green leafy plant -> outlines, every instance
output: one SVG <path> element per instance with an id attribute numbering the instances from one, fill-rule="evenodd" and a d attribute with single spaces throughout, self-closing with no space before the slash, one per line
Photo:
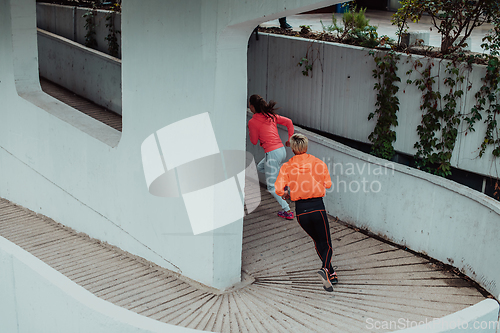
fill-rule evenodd
<path id="1" fill-rule="evenodd" d="M 471 109 L 471 113 L 465 119 L 468 124 L 468 131 L 474 131 L 474 124 L 478 121 L 483 119 L 483 113 L 486 117 L 483 122 L 487 125 L 483 141 L 480 146 L 479 155 L 482 158 L 488 146 L 493 146 L 492 154 L 496 157 L 500 157 L 500 136 L 497 117 L 500 115 L 500 61 L 498 57 L 500 54 L 500 16 L 494 19 L 494 27 L 483 39 L 482 48 L 490 52 L 489 56 L 485 54 L 481 56 L 486 60 L 487 65 L 485 75 L 482 79 L 483 84 L 477 93 L 475 94 L 476 102 L 475 106 Z"/>
<path id="2" fill-rule="evenodd" d="M 423 112 L 421 124 L 416 128 L 420 139 L 414 146 L 418 151 L 415 155 L 417 167 L 429 172 L 445 177 L 451 175 L 451 159 L 458 134 L 458 128 L 461 122 L 461 116 L 457 109 L 458 103 L 464 93 L 461 85 L 465 79 L 463 72 L 458 64 L 453 61 L 448 62 L 445 70 L 446 76 L 442 81 L 446 88 L 444 90 L 448 92 L 443 96 L 440 91 L 434 90 L 434 86 L 436 79 L 440 80 L 439 75 L 433 76 L 432 71 L 434 63 L 432 60 L 429 65 L 421 72 L 421 77 L 413 81 L 408 79 L 407 83 L 414 83 L 423 94 L 420 108 Z M 423 65 L 418 59 L 414 64 L 414 69 L 418 71 Z"/>
<path id="3" fill-rule="evenodd" d="M 297 66 L 301 67 L 303 66 L 302 74 L 305 76 L 310 76 L 312 79 L 313 73 L 313 68 L 315 61 L 319 61 L 322 70 L 323 67 L 321 61 L 320 52 L 319 48 L 314 48 L 314 42 L 310 42 L 308 46 L 305 56 L 301 58 L 302 59 L 298 62 Z M 311 75 L 308 74 L 310 73 Z"/>
<path id="4" fill-rule="evenodd" d="M 332 23 L 334 24 L 329 25 L 325 25 L 321 19 L 320 22 L 321 23 L 323 32 L 328 33 L 332 33 L 336 31 L 340 30 L 340 28 L 337 24 L 337 20 L 334 13 L 333 15 L 332 13 Z"/>
<path id="5" fill-rule="evenodd" d="M 340 42 L 352 44 L 360 46 L 373 48 L 379 45 L 381 41 L 379 38 L 376 27 L 369 25 L 369 19 L 365 17 L 366 8 L 362 8 L 358 11 L 356 6 L 351 10 L 346 11 L 342 16 L 343 25 L 339 26 L 335 15 L 332 15 L 332 25 L 325 26 L 321 20 L 322 28 L 325 33 L 335 34 Z M 385 36 L 383 39 L 383 43 L 389 40 Z"/>
<path id="6" fill-rule="evenodd" d="M 361 8 L 358 12 L 355 6 L 352 11 L 350 10 L 346 11 L 342 16 L 343 24 L 344 27 L 342 33 L 343 33 L 342 38 L 343 39 L 355 33 L 355 31 L 363 31 L 369 27 L 369 19 L 365 17 L 366 8 Z"/>
<path id="7" fill-rule="evenodd" d="M 307 34 L 311 32 L 311 27 L 308 25 L 301 25 L 299 26 L 301 29 L 300 34 Z"/>
<path id="8" fill-rule="evenodd" d="M 96 29 L 95 20 L 96 10 L 94 9 L 90 9 L 81 17 L 85 18 L 85 24 L 84 26 L 87 32 L 85 36 L 85 46 L 92 48 L 96 48 L 98 45 L 96 38 L 96 32 L 95 27 Z"/>
<path id="9" fill-rule="evenodd" d="M 330 25 L 324 25 L 321 19 L 320 22 L 322 26 L 323 32 L 330 33 L 336 33 L 337 35 L 341 33 L 343 33 L 344 30 L 341 25 L 340 27 L 338 24 L 336 16 L 335 18 L 335 13 L 333 13 L 332 16 L 332 24 Z"/>
<path id="10" fill-rule="evenodd" d="M 377 67 L 373 70 L 373 77 L 378 80 L 373 87 L 377 92 L 377 100 L 376 104 L 377 108 L 374 112 L 369 114 L 368 120 L 376 118 L 377 122 L 373 131 L 368 138 L 372 143 L 372 154 L 390 160 L 394 155 L 394 149 L 393 144 L 396 140 L 396 133 L 392 128 L 398 125 L 397 114 L 399 110 L 399 99 L 396 95 L 399 90 L 397 83 L 401 81 L 397 74 L 398 67 L 397 64 L 400 58 L 398 54 L 393 51 L 386 52 L 382 55 L 370 50 L 370 53 L 373 57 Z"/>
<path id="11" fill-rule="evenodd" d="M 486 35 L 483 39 L 483 44 L 480 46 L 486 51 L 490 51 L 490 56 L 500 56 L 500 16 L 493 18 L 493 28 Z M 500 7 L 500 4 L 496 5 Z"/>
<path id="12" fill-rule="evenodd" d="M 115 57 L 119 57 L 119 50 L 118 35 L 122 31 L 115 29 L 115 12 L 119 11 L 120 7 L 119 3 L 114 3 L 110 9 L 110 12 L 106 16 L 105 21 L 106 19 L 106 26 L 109 32 L 105 39 L 108 43 L 108 50 L 110 54 Z"/>
<path id="13" fill-rule="evenodd" d="M 313 68 L 312 64 L 309 63 L 309 59 L 305 57 L 304 57 L 299 61 L 298 66 L 304 66 L 304 70 L 303 68 L 302 73 L 305 76 L 309 76 L 309 72 L 311 71 L 311 73 Z"/>
<path id="14" fill-rule="evenodd" d="M 476 94 L 476 104 L 471 111 L 472 116 L 467 119 L 469 124 L 469 129 L 473 130 L 472 126 L 476 120 L 481 120 L 482 118 L 481 113 L 485 114 L 486 118 L 484 121 L 486 128 L 484 139 L 480 147 L 479 156 L 483 156 L 488 146 L 493 146 L 493 155 L 496 157 L 500 157 L 500 137 L 497 118 L 500 116 L 500 72 L 499 57 L 491 56 L 488 60 L 485 77 L 482 80 L 484 83 Z"/>

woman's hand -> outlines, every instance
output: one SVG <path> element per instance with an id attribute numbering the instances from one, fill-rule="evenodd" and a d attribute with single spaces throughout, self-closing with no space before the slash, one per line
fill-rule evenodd
<path id="1" fill-rule="evenodd" d="M 290 199 L 290 190 L 288 186 L 285 186 L 284 188 L 284 192 L 286 192 L 282 195 L 282 199 L 285 200 Z"/>
<path id="2" fill-rule="evenodd" d="M 290 147 L 290 143 L 288 140 L 285 144 L 286 147 Z"/>

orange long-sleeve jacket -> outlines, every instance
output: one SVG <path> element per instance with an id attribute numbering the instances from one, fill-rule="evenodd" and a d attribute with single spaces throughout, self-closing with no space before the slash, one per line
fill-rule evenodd
<path id="1" fill-rule="evenodd" d="M 281 196 L 285 193 L 284 189 L 287 185 L 290 190 L 290 197 L 292 201 L 321 197 L 325 196 L 326 189 L 332 186 L 330 175 L 326 164 L 319 159 L 309 154 L 301 154 L 293 156 L 288 162 L 283 164 L 275 183 L 275 193 Z"/>

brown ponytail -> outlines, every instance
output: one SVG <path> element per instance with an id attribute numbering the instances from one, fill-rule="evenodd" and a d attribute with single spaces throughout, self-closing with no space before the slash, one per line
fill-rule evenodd
<path id="1" fill-rule="evenodd" d="M 250 97 L 249 102 L 255 109 L 255 112 L 264 114 L 267 117 L 275 121 L 276 121 L 276 115 L 275 111 L 279 108 L 275 108 L 276 102 L 271 100 L 268 104 L 260 95 L 255 94 Z"/>

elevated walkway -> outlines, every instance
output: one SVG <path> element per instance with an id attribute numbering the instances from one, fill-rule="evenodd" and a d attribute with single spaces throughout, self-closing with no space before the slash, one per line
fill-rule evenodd
<path id="1" fill-rule="evenodd" d="M 0 198 L 0 235 L 23 248 L 98 297 L 145 316 L 167 323 L 214 332 L 383 332 L 383 329 L 370 329 L 375 322 L 403 320 L 408 323 L 424 322 L 450 314 L 482 301 L 486 298 L 469 283 L 429 261 L 396 247 L 368 236 L 337 221 L 334 217 L 329 216 L 334 252 L 333 264 L 337 267 L 340 281 L 332 293 L 325 292 L 315 273 L 320 264 L 311 241 L 295 220 L 287 221 L 276 216 L 278 206 L 270 194 L 262 188 L 262 201 L 259 207 L 244 219 L 242 266 L 244 282 L 234 289 L 221 293 L 187 280 L 169 271 L 63 226 L 48 218 L 36 214 Z M 246 193 L 250 198 L 257 193 Z"/>
<path id="2" fill-rule="evenodd" d="M 94 103 L 74 93 L 69 90 L 50 81 L 40 76 L 40 83 L 42 91 L 64 103 L 97 120 L 121 132 L 122 130 L 122 117 L 116 113 Z"/>

